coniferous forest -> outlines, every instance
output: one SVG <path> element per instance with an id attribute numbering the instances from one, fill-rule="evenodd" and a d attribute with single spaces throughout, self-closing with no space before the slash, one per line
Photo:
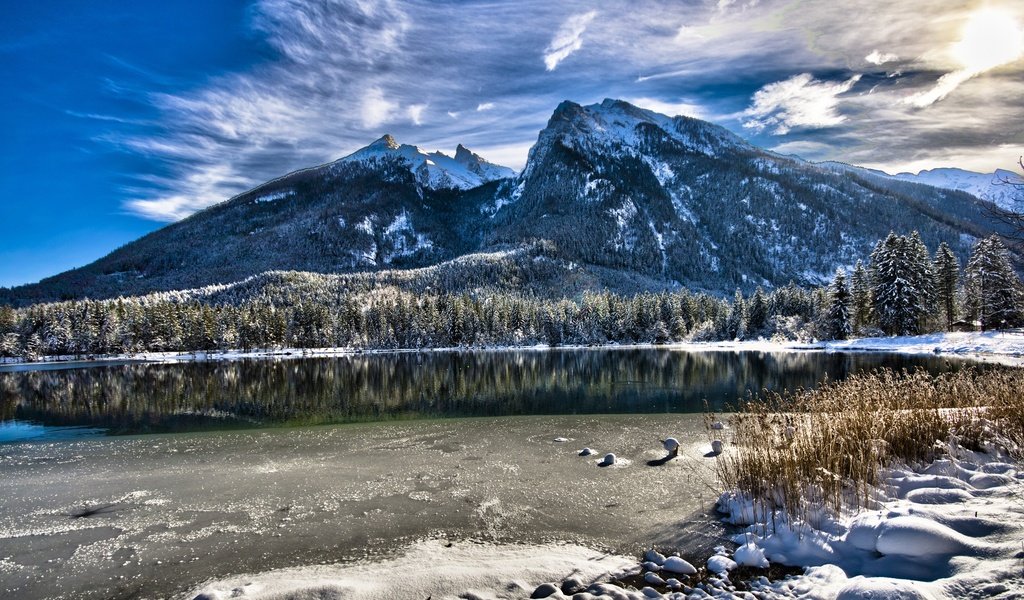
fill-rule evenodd
<path id="1" fill-rule="evenodd" d="M 7 358 L 86 357 L 154 352 L 197 352 L 291 348 L 413 349 L 422 348 L 536 345 L 582 345 L 766 339 L 785 340 L 843 339 L 851 336 L 908 335 L 961 328 L 1000 329 L 1021 325 L 1022 285 L 998 236 L 978 240 L 964 267 L 945 243 L 930 252 L 916 232 L 906 235 L 891 234 L 848 271 L 838 270 L 831 285 L 810 289 L 789 285 L 744 296 L 739 290 L 730 298 L 683 290 L 638 293 L 634 295 L 586 291 L 571 299 L 526 292 L 518 285 L 477 286 L 453 292 L 453 286 L 412 285 L 408 282 L 377 276 L 356 286 L 351 279 L 304 273 L 285 274 L 254 285 L 106 300 L 80 300 L 34 305 L 22 308 L 0 307 L 0 356 Z"/>

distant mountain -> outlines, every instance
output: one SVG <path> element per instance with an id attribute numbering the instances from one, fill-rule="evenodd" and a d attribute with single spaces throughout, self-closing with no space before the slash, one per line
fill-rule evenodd
<path id="1" fill-rule="evenodd" d="M 922 184 L 944 189 L 961 191 L 994 204 L 1001 209 L 1024 213 L 1024 179 L 1020 175 L 1007 170 L 999 169 L 991 173 L 981 173 L 955 168 L 939 168 L 928 170 L 922 170 L 915 174 L 907 172 L 891 175 L 882 171 L 833 162 L 825 162 L 820 165 L 854 172 L 867 173 L 880 177 Z"/>
<path id="2" fill-rule="evenodd" d="M 893 176 L 898 179 L 948 189 L 963 191 L 981 199 L 989 201 L 1006 210 L 1024 211 L 1024 187 L 1017 187 L 1010 183 L 1015 183 L 1024 186 L 1024 179 L 1010 171 L 999 169 L 992 173 L 985 174 L 953 168 L 939 168 L 930 170 L 921 170 L 917 174 L 901 173 Z"/>
<path id="3" fill-rule="evenodd" d="M 401 144 L 388 135 L 338 161 L 286 175 L 150 234 L 89 265 L 1 294 L 17 304 L 75 297 L 110 297 L 232 283 L 269 271 L 306 271 L 322 273 L 368 273 L 367 277 L 401 278 L 400 270 L 458 263 L 460 276 L 485 286 L 488 273 L 498 276 L 492 261 L 458 261 L 462 255 L 515 256 L 521 271 L 526 257 L 518 249 L 543 246 L 543 257 L 560 265 L 542 278 L 491 281 L 525 293 L 568 294 L 607 286 L 621 292 L 684 286 L 719 293 L 796 283 L 817 284 L 827 280 L 837 266 L 849 266 L 890 231 L 919 230 L 930 248 L 946 240 L 963 258 L 975 238 L 993 231 L 984 201 L 963 192 L 918 184 L 852 167 L 813 164 L 757 148 L 722 127 L 687 117 L 668 117 L 614 99 L 588 106 L 563 101 L 539 135 L 521 174 L 493 164 L 459 145 L 454 157 Z"/>

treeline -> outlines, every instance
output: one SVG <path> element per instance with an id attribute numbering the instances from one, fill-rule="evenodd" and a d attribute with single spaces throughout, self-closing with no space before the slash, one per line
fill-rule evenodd
<path id="1" fill-rule="evenodd" d="M 953 252 L 943 243 L 932 257 L 916 232 L 908 236 L 891 235 L 878 243 L 866 267 L 859 261 L 849 277 L 840 269 L 829 288 L 803 289 L 791 284 L 768 292 L 760 289 L 747 298 L 740 291 L 730 300 L 688 291 L 637 294 L 585 293 L 577 300 L 553 300 L 499 291 L 457 293 L 409 291 L 393 286 L 326 294 L 315 286 L 295 287 L 281 280 L 281 288 L 217 303 L 178 292 L 102 301 L 86 300 L 36 305 L 19 309 L 0 307 L 0 357 L 87 356 L 169 351 L 173 352 L 336 347 L 379 349 L 549 344 L 659 343 L 745 339 L 841 339 L 852 335 L 913 334 L 952 328 L 957 321 L 977 322 L 982 329 L 1011 327 L 1021 324 L 1021 283 L 1013 271 L 1006 249 L 996 236 L 978 241 L 963 273 Z"/>
<path id="2" fill-rule="evenodd" d="M 211 305 L 166 295 L 105 301 L 73 301 L 33 306 L 22 309 L 0 308 L 0 353 L 6 357 L 87 356 L 158 351 L 209 351 L 233 349 L 350 347 L 368 349 L 385 349 L 496 345 L 639 343 L 663 343 L 685 340 L 714 340 L 756 336 L 802 337 L 826 298 L 822 290 L 808 291 L 791 285 L 768 293 L 759 292 L 749 301 L 730 302 L 710 295 L 685 292 L 647 293 L 629 297 L 606 293 L 587 293 L 579 300 L 548 300 L 510 294 L 414 294 L 393 287 L 368 293 L 339 294 L 332 302 L 300 302 L 282 307 L 258 300 L 237 304 Z"/>
<path id="3" fill-rule="evenodd" d="M 1022 323 L 1022 284 L 1014 270 L 1006 247 L 997 235 L 977 240 L 964 269 L 948 245 L 941 243 L 932 257 L 918 234 L 902 235 L 891 233 L 874 247 L 867 268 L 859 260 L 848 278 L 842 269 L 838 270 L 829 288 L 829 306 L 823 319 L 823 338 L 844 339 L 852 335 L 914 335 L 935 331 L 953 331 L 955 327 L 985 330 L 1019 327 Z"/>

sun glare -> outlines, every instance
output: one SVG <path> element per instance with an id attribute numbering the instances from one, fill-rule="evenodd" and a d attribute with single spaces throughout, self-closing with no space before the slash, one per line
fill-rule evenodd
<path id="1" fill-rule="evenodd" d="M 965 69 L 978 73 L 1012 62 L 1024 56 L 1024 32 L 1010 13 L 996 9 L 983 9 L 974 13 L 963 27 L 961 40 L 952 47 L 952 56 L 961 63 Z"/>

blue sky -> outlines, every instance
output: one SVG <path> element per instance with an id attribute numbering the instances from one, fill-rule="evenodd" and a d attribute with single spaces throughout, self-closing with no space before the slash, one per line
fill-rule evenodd
<path id="1" fill-rule="evenodd" d="M 26 283 L 89 262 L 143 234 L 287 171 L 336 159 L 387 133 L 430 150 L 450 151 L 460 142 L 494 161 L 520 169 L 536 136 L 559 101 L 597 102 L 606 97 L 622 98 L 661 112 L 692 115 L 719 123 L 762 146 L 814 160 L 833 159 L 894 171 L 953 166 L 987 171 L 1012 167 L 1024 150 L 1024 4 L 1019 2 L 850 0 L 841 4 L 825 0 L 653 0 L 628 3 L 536 0 L 471 2 L 305 0 L 100 2 L 4 3 L 0 10 L 0 67 L 5 91 L 0 96 L 0 195 L 4 200 L 0 225 L 0 286 Z"/>

